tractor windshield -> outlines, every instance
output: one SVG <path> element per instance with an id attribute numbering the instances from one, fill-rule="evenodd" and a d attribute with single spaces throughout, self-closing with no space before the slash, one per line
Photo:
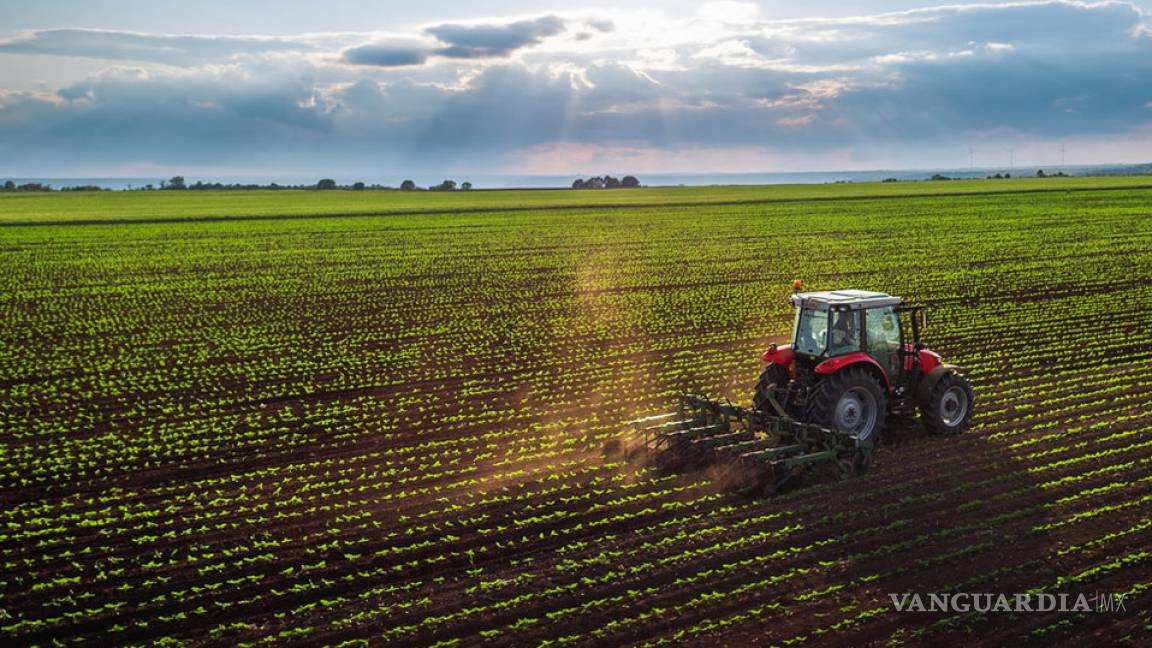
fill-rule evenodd
<path id="1" fill-rule="evenodd" d="M 808 309 L 801 309 L 797 318 L 794 348 L 797 353 L 816 356 L 822 355 L 825 351 L 827 344 L 827 335 L 829 315 L 827 311 Z"/>

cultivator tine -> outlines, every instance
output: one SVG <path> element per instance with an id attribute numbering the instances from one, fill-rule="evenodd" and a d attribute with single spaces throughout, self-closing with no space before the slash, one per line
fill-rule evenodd
<path id="1" fill-rule="evenodd" d="M 709 448 L 716 449 L 727 446 L 735 442 L 744 442 L 752 439 L 753 434 L 748 431 L 742 430 L 740 431 L 723 433 L 699 438 L 695 442 Z"/>
<path id="2" fill-rule="evenodd" d="M 727 434 L 730 428 L 727 423 L 720 423 L 677 430 L 667 431 L 661 434 L 664 438 L 688 441 L 707 440 L 723 433 Z"/>
<path id="3" fill-rule="evenodd" d="M 696 419 L 686 419 L 671 421 L 648 426 L 641 429 L 656 434 L 665 433 L 669 433 L 686 430 L 695 427 L 699 427 L 700 421 Z"/>
<path id="4" fill-rule="evenodd" d="M 640 426 L 642 427 L 672 418 L 682 416 L 682 413 L 677 412 L 654 415 L 628 421 L 625 422 L 626 425 Z"/>
<path id="5" fill-rule="evenodd" d="M 796 472 L 788 465 L 781 461 L 776 461 L 771 464 L 765 476 L 761 478 L 761 492 L 765 495 L 770 496 L 775 494 L 796 476 Z"/>
<path id="6" fill-rule="evenodd" d="M 717 448 L 717 452 L 724 452 L 734 456 L 739 456 L 776 446 L 776 440 L 767 438 L 754 438 L 749 440 L 739 442 L 723 446 Z"/>
<path id="7" fill-rule="evenodd" d="M 760 450 L 743 453 L 739 456 L 748 460 L 769 461 L 773 461 L 790 454 L 802 452 L 805 448 L 803 444 L 795 444 L 791 445 L 771 447 Z"/>
<path id="8" fill-rule="evenodd" d="M 746 418 L 748 413 L 746 409 L 736 406 L 728 401 L 720 401 L 704 396 L 689 394 L 681 395 L 682 408 L 693 410 L 699 413 L 736 420 L 742 420 Z"/>

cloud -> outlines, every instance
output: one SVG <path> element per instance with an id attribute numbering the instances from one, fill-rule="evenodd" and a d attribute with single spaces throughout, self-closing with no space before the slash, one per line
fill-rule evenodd
<path id="1" fill-rule="evenodd" d="M 431 27 L 424 30 L 447 45 L 437 51 L 439 55 L 452 58 L 481 58 L 506 56 L 519 49 L 540 43 L 544 38 L 561 33 L 565 28 L 564 20 L 552 15 L 534 19 L 518 21 L 506 24 L 479 24 L 475 25 L 447 24 Z"/>
<path id="2" fill-rule="evenodd" d="M 431 47 L 420 43 L 391 41 L 393 42 L 379 42 L 355 47 L 345 50 L 342 55 L 342 59 L 349 64 L 384 67 L 395 67 L 421 65 L 426 61 L 433 51 Z"/>
<path id="3" fill-rule="evenodd" d="M 437 41 L 388 39 L 350 48 L 342 52 L 342 60 L 348 64 L 384 67 L 420 66 L 433 56 L 451 59 L 483 59 L 507 57 L 517 50 L 539 44 L 544 38 L 562 33 L 566 23 L 558 17 L 549 15 L 529 20 L 523 20 L 502 24 L 443 24 L 427 28 L 423 31 Z M 611 22 L 594 21 L 593 27 L 601 31 L 611 30 Z"/>
<path id="4" fill-rule="evenodd" d="M 732 23 L 746 23 L 756 20 L 760 12 L 759 7 L 753 3 L 722 0 L 702 4 L 697 10 L 697 15 L 707 20 Z"/>
<path id="5" fill-rule="evenodd" d="M 160 76 L 147 71 L 121 68 L 59 90 L 53 97 L 23 96 L 20 101 L 0 107 L 0 137 L 9 153 L 21 155 L 21 165 L 104 164 L 143 161 L 180 164 L 224 164 L 234 160 L 257 164 L 274 162 L 280 155 L 304 153 L 297 143 L 315 142 L 331 138 L 332 116 L 307 75 L 264 67 L 253 68 L 219 67 L 208 70 Z"/>
<path id="6" fill-rule="evenodd" d="M 172 65 L 185 66 L 228 60 L 236 55 L 273 52 L 313 52 L 318 50 L 316 45 L 296 40 L 266 37 L 200 36 L 137 33 L 133 32 L 87 29 L 50 29 L 28 32 L 0 43 L 0 53 L 45 54 L 71 57 L 154 62 Z"/>

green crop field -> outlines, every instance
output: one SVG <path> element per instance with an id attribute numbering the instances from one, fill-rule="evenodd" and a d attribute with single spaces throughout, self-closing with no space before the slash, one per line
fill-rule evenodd
<path id="1" fill-rule="evenodd" d="M 1146 644 L 1152 628 L 1152 310 L 1152 177 L 585 191 L 132 193 L 0 195 L 0 640 L 7 645 L 259 644 L 340 645 L 757 645 L 930 643 Z M 885 291 L 931 306 L 925 341 L 968 375 L 978 395 L 972 430 L 957 437 L 930 437 L 913 422 L 886 431 L 869 472 L 756 500 L 730 493 L 711 472 L 662 473 L 611 451 L 629 435 L 627 420 L 665 410 L 682 390 L 750 400 L 764 348 L 791 331 L 790 280 L 799 277 L 813 290 L 853 287 Z M 890 592 L 1107 593 L 1124 595 L 1125 611 L 900 613 Z"/>
<path id="2" fill-rule="evenodd" d="M 473 211 L 613 207 L 643 207 L 784 202 L 800 200 L 832 200 L 865 197 L 891 197 L 1068 190 L 1117 190 L 1152 188 L 1152 176 L 1113 177 L 1026 178 L 994 181 L 978 180 L 860 184 L 643 188 L 615 191 L 540 190 L 447 192 L 352 191 L 328 192 L 290 190 L 233 192 L 199 191 L 169 192 L 75 192 L 62 194 L 0 193 L 0 223 L 145 220 L 150 221 L 230 219 L 236 218 L 335 215 L 368 215 Z"/>

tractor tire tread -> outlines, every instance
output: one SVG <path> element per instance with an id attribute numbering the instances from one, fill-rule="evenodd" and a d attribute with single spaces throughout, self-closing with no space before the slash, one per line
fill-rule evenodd
<path id="1" fill-rule="evenodd" d="M 974 392 L 970 383 L 964 375 L 958 372 L 952 371 L 940 378 L 934 386 L 924 402 L 919 405 L 921 419 L 927 431 L 934 435 L 951 435 L 963 433 L 968 429 L 974 410 Z M 938 413 L 938 404 L 946 392 L 954 386 L 959 386 L 966 392 L 967 400 L 967 409 L 963 419 L 958 425 L 947 426 Z"/>
<path id="2" fill-rule="evenodd" d="M 877 398 L 877 416 L 871 437 L 874 444 L 878 442 L 886 424 L 887 408 L 887 396 L 884 387 L 876 377 L 862 367 L 849 366 L 823 379 L 816 385 L 814 396 L 809 399 L 805 417 L 807 421 L 832 429 L 835 406 L 844 392 L 852 386 L 864 385 L 871 389 Z"/>

